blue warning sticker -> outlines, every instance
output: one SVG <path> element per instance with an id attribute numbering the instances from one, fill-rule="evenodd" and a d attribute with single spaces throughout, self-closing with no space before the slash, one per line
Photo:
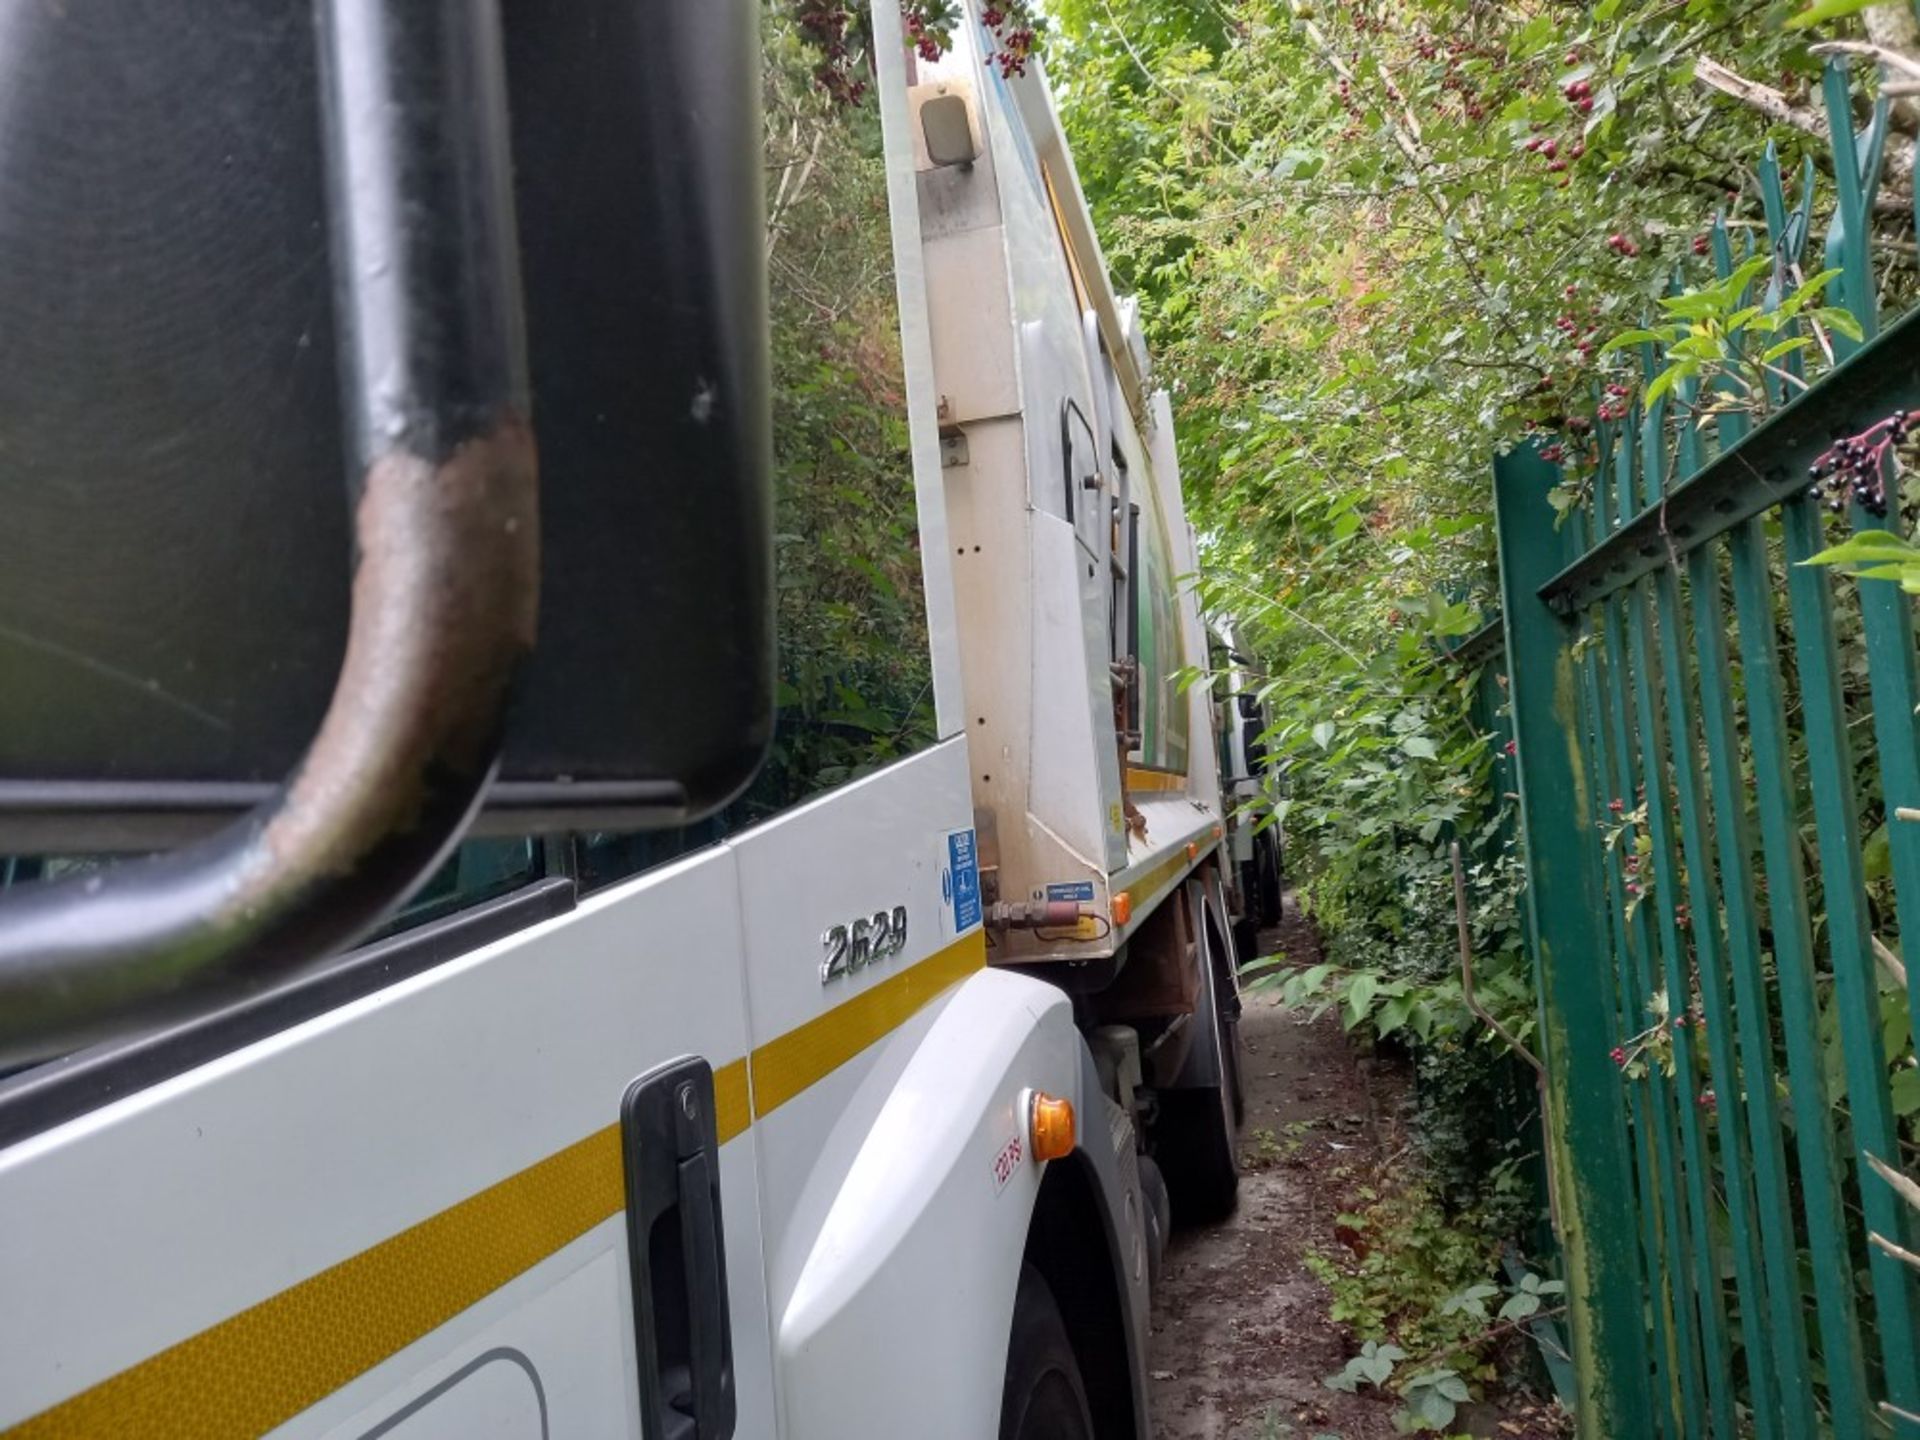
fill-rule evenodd
<path id="1" fill-rule="evenodd" d="M 1065 901 L 1091 903 L 1095 898 L 1095 887 L 1091 879 L 1082 881 L 1049 883 L 1045 888 L 1045 900 L 1050 901 Z"/>
<path id="2" fill-rule="evenodd" d="M 959 935 L 982 923 L 982 912 L 974 830 L 969 829 L 950 832 L 947 837 L 947 864 L 942 871 L 942 892 L 953 933 Z"/>

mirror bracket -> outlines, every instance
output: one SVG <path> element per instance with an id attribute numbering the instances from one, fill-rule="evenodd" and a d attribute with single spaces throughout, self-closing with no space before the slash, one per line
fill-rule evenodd
<path id="1" fill-rule="evenodd" d="M 497 0 L 462 6 L 385 0 L 317 0 L 335 307 L 344 342 L 341 366 L 356 552 L 346 653 L 327 713 L 298 768 L 272 796 L 238 823 L 181 851 L 24 888 L 0 899 L 0 1069 L 32 1062 L 165 1019 L 187 1003 L 240 992 L 357 939 L 429 876 L 471 820 L 494 770 L 511 681 L 533 642 L 539 571 L 537 488 L 512 190 L 503 47 Z"/>

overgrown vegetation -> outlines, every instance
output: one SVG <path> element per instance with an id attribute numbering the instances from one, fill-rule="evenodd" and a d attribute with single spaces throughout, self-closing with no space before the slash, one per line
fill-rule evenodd
<path id="1" fill-rule="evenodd" d="M 1541 502 L 1569 508 L 1590 476 L 1595 429 L 1668 388 L 1680 424 L 1727 404 L 1762 413 L 1832 360 L 1832 338 L 1858 332 L 1821 297 L 1828 276 L 1800 275 L 1757 305 L 1747 282 L 1714 285 L 1715 222 L 1723 218 L 1734 264 L 1768 246 L 1756 160 L 1771 143 L 1787 176 L 1831 166 L 1818 44 L 1838 39 L 1912 59 L 1920 50 L 1912 5 L 1665 0 L 1497 5 L 1476 0 L 1057 0 L 1047 61 L 1119 285 L 1140 295 L 1161 378 L 1175 393 L 1184 481 L 1201 535 L 1207 603 L 1236 617 L 1274 724 L 1263 742 L 1286 772 L 1285 828 L 1292 879 L 1326 936 L 1326 963 L 1276 972 L 1288 1001 L 1337 1005 L 1348 1026 L 1410 1048 L 1421 1072 L 1427 1204 L 1370 1216 L 1377 1256 L 1412 1246 L 1397 1262 L 1330 1269 L 1342 1317 L 1360 1340 L 1425 1359 L 1465 1270 L 1422 1242 L 1431 1215 L 1475 1216 L 1524 1157 L 1528 1091 L 1486 1016 L 1525 1046 L 1535 1012 L 1521 926 L 1500 704 L 1449 654 L 1492 607 L 1491 455 L 1531 438 L 1571 481 Z M 1911 156 L 1920 116 L 1898 104 L 1875 225 L 1893 238 L 1873 279 L 1897 304 L 1914 290 Z M 1481 1016 L 1466 1003 L 1456 938 L 1452 842 L 1465 851 L 1469 943 Z M 1903 565 L 1911 550 L 1892 538 L 1844 554 L 1859 569 Z M 1420 1296 L 1374 1284 L 1412 1273 L 1434 1277 Z M 1671 1032 L 1664 995 L 1647 997 L 1655 1030 Z M 1643 373 L 1643 347 L 1659 342 L 1667 359 Z M 1798 222 L 1823 229 L 1828 197 Z"/>

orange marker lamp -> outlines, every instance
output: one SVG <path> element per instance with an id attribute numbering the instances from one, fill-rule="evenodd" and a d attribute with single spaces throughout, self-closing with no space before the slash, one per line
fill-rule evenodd
<path id="1" fill-rule="evenodd" d="M 1035 1160 L 1044 1161 L 1061 1158 L 1073 1152 L 1076 1144 L 1076 1125 L 1074 1109 L 1070 1101 L 1039 1091 L 1033 1091 L 1029 1108 L 1029 1129 L 1030 1151 Z"/>

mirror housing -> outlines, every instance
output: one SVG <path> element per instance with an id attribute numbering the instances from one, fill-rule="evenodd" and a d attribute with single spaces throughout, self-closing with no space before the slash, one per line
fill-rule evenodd
<path id="1" fill-rule="evenodd" d="M 81 12 L 22 10 L 0 61 L 10 120 L 0 142 L 0 474 L 0 854 L 163 849 L 204 834 L 272 795 L 314 739 L 343 665 L 354 563 L 353 518 L 343 481 L 364 445 L 339 418 L 352 356 L 338 325 L 314 20 L 302 7 L 267 7 L 217 26 L 187 25 L 161 7 L 113 3 Z M 679 825 L 720 808 L 750 781 L 772 739 L 773 595 L 757 8 L 747 0 L 683 0 L 670 4 L 505 0 L 500 15 L 532 417 L 540 468 L 539 627 L 509 708 L 499 769 L 478 824 L 493 831 Z"/>

